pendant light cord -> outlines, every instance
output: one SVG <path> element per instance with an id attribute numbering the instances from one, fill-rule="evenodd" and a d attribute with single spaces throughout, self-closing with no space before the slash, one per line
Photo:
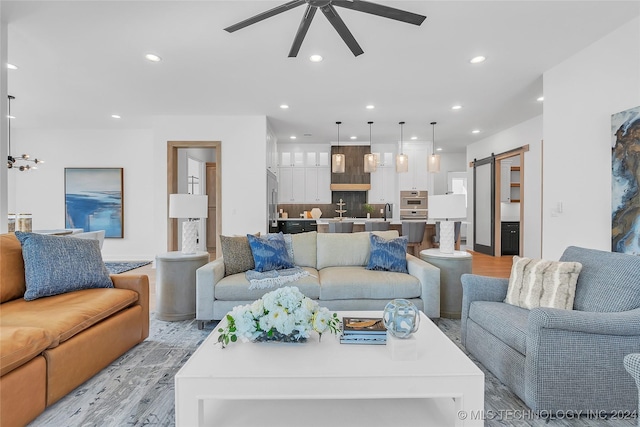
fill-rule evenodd
<path id="1" fill-rule="evenodd" d="M 432 125 L 432 157 L 435 156 L 435 125 L 438 123 L 434 121 L 434 122 L 429 123 Z"/>
<path id="2" fill-rule="evenodd" d="M 7 116 L 8 124 L 8 156 L 11 157 L 11 100 L 15 98 L 14 96 L 8 95 L 8 118 Z"/>
<path id="3" fill-rule="evenodd" d="M 340 121 L 338 121 L 336 122 L 337 126 L 337 146 L 339 147 L 340 138 L 339 134 L 340 135 L 339 131 L 340 125 L 342 122 Z"/>
<path id="4" fill-rule="evenodd" d="M 401 143 L 400 154 L 403 155 L 403 127 L 405 123 L 406 122 L 402 121 L 398 123 L 401 125 Z"/>

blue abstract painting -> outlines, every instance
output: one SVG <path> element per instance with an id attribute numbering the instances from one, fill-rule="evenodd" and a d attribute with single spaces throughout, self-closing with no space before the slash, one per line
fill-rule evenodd
<path id="1" fill-rule="evenodd" d="M 640 106 L 612 115 L 612 251 L 640 255 Z"/>
<path id="2" fill-rule="evenodd" d="M 65 228 L 82 228 L 85 232 L 90 231 L 105 230 L 105 238 L 123 238 L 123 168 L 65 168 Z"/>

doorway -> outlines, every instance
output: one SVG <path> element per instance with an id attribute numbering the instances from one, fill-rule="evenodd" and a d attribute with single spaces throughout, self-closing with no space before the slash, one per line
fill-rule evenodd
<path id="1" fill-rule="evenodd" d="M 214 217 L 209 216 L 207 222 L 213 221 L 215 237 L 208 233 L 215 242 L 215 248 L 219 247 L 219 230 L 221 230 L 221 169 L 222 165 L 221 148 L 221 142 L 217 141 L 167 141 L 167 207 L 167 251 L 178 251 L 178 220 L 173 218 L 169 218 L 168 211 L 168 205 L 169 195 L 179 193 L 178 151 L 178 149 L 185 148 L 212 149 L 215 153 L 215 167 L 213 188 L 211 190 L 215 191 L 215 209 Z M 217 253 L 211 257 L 217 259 Z M 211 246 L 211 242 L 208 242 L 207 247 Z"/>
<path id="2" fill-rule="evenodd" d="M 503 256 L 503 245 L 509 245 L 509 251 L 513 254 L 522 254 L 524 238 L 524 157 L 530 146 L 526 145 L 518 148 L 479 160 L 475 160 L 469 165 L 473 167 L 474 181 L 473 186 L 474 202 L 473 211 L 474 251 L 493 256 Z"/>

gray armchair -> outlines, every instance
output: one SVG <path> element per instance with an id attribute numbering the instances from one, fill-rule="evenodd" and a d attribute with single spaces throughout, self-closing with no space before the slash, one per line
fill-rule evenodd
<path id="1" fill-rule="evenodd" d="M 625 371 L 623 359 L 628 353 L 640 352 L 640 257 L 568 246 L 560 260 L 581 262 L 583 267 L 578 279 L 573 311 L 548 308 L 525 309 L 504 303 L 508 286 L 508 279 L 498 279 L 466 274 L 462 276 L 463 300 L 461 327 L 461 341 L 468 351 L 501 381 L 519 396 L 531 409 L 539 411 L 634 411 L 638 409 L 638 392 L 632 379 Z"/>

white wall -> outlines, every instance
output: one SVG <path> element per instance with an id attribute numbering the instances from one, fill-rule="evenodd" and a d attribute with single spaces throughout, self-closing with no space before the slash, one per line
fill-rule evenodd
<path id="1" fill-rule="evenodd" d="M 147 259 L 155 253 L 151 244 L 155 231 L 150 220 L 154 215 L 152 190 L 156 185 L 153 169 L 157 166 L 151 160 L 153 139 L 151 130 L 128 130 L 124 131 L 96 130 L 62 131 L 58 130 L 26 130 L 20 129 L 12 131 L 12 143 L 19 150 L 46 160 L 37 171 L 23 172 L 13 171 L 9 177 L 9 190 L 8 205 L 11 212 L 31 213 L 33 217 L 33 229 L 57 229 L 65 227 L 64 180 L 64 168 L 69 167 L 124 167 L 124 239 L 105 239 L 103 253 L 104 259 Z"/>
<path id="2" fill-rule="evenodd" d="M 538 116 L 492 136 L 481 140 L 467 147 L 467 162 L 469 195 L 468 202 L 468 221 L 473 222 L 473 168 L 468 167 L 468 163 L 475 159 L 479 160 L 488 157 L 493 153 L 498 154 L 529 144 L 529 151 L 524 154 L 524 211 L 523 224 L 521 224 L 521 238 L 523 242 L 523 251 L 522 256 L 537 258 L 541 257 L 541 181 L 542 116 Z M 467 236 L 468 247 L 473 248 L 473 224 L 469 225 Z"/>
<path id="3" fill-rule="evenodd" d="M 167 235 L 167 204 L 166 187 L 167 141 L 221 141 L 221 159 L 216 160 L 221 172 L 222 228 L 218 233 L 226 235 L 267 232 L 267 216 L 265 207 L 267 202 L 265 169 L 267 122 L 265 116 L 159 116 L 154 118 L 153 130 L 154 164 L 159 165 L 155 169 L 155 181 L 153 210 L 161 213 L 154 217 L 154 228 L 156 232 L 154 239 L 156 251 L 166 251 Z"/>
<path id="4" fill-rule="evenodd" d="M 10 211 L 33 213 L 33 229 L 64 228 L 64 167 L 124 167 L 124 239 L 105 239 L 102 256 L 107 260 L 153 259 L 156 254 L 167 251 L 167 141 L 221 141 L 222 234 L 241 234 L 267 231 L 266 202 L 265 150 L 266 116 L 208 117 L 188 117 L 166 116 L 156 118 L 150 129 L 113 131 L 107 130 L 16 130 L 12 132 L 12 140 L 20 150 L 35 154 L 47 161 L 34 173 L 11 173 L 8 182 L 8 205 Z"/>
<path id="5" fill-rule="evenodd" d="M 611 115 L 640 105 L 640 18 L 636 18 L 544 74 L 544 168 L 543 257 L 556 260 L 567 246 L 574 245 L 611 251 Z M 563 212 L 552 217 L 551 210 L 561 203 Z"/>
<path id="6" fill-rule="evenodd" d="M 440 195 L 445 194 L 448 190 L 448 172 L 463 172 L 467 170 L 466 153 L 440 153 L 441 158 L 440 169 L 440 173 L 431 174 L 433 181 L 434 191 L 434 195 Z"/>

